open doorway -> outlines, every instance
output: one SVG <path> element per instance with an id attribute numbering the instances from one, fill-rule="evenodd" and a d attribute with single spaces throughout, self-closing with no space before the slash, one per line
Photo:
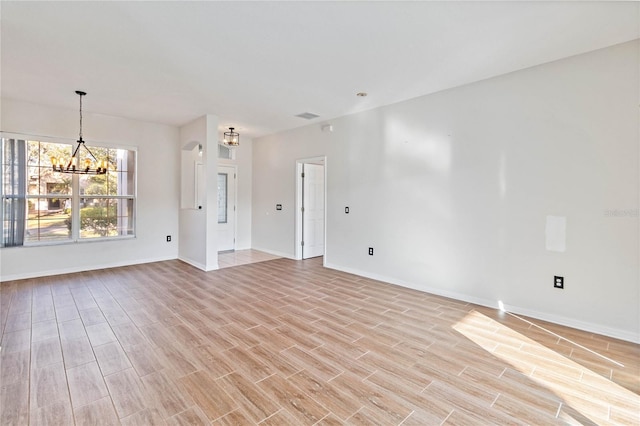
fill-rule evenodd
<path id="1" fill-rule="evenodd" d="M 299 160 L 296 164 L 297 187 L 296 206 L 296 259 L 306 259 L 314 257 L 323 256 L 325 252 L 325 219 L 326 215 L 325 208 L 325 164 L 325 156 Z"/>

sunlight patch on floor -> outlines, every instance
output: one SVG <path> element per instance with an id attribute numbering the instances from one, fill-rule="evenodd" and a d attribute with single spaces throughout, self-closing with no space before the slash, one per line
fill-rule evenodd
<path id="1" fill-rule="evenodd" d="M 563 403 L 557 416 L 565 421 L 584 423 L 586 419 L 598 423 L 604 420 L 629 424 L 640 421 L 640 396 L 585 366 L 570 358 L 574 351 L 586 351 L 618 367 L 623 367 L 622 363 L 609 358 L 595 351 L 513 314 L 505 313 L 515 319 L 523 322 L 523 326 L 539 335 L 550 339 L 543 344 L 517 331 L 474 310 L 453 326 L 454 329 L 494 356 L 511 365 L 515 369 L 544 389 L 562 399 Z M 611 403 L 624 408 L 612 410 Z M 547 347 L 557 345 L 556 350 Z"/>

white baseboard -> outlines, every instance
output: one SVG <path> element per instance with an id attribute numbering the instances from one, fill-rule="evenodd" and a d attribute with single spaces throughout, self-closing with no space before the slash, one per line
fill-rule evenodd
<path id="1" fill-rule="evenodd" d="M 205 273 L 206 272 L 214 271 L 219 269 L 219 264 L 216 262 L 215 264 L 211 266 L 204 269 Z"/>
<path id="2" fill-rule="evenodd" d="M 255 250 L 263 252 L 277 256 L 289 259 L 295 260 L 295 257 L 289 253 L 286 253 L 272 250 L 258 247 L 252 247 L 253 250 Z"/>
<path id="3" fill-rule="evenodd" d="M 583 321 L 546 312 L 505 304 L 505 311 L 557 324 L 640 344 L 640 334 L 634 332 Z M 324 266 L 328 268 L 417 290 L 491 308 L 498 309 L 497 302 L 464 294 L 431 287 L 417 286 L 413 283 L 394 278 L 352 268 L 344 267 L 327 262 Z M 0 282 L 4 282 L 25 279 L 103 269 L 177 259 L 174 257 L 158 257 L 122 262 L 116 262 L 86 267 L 77 267 L 10 275 L 6 276 L 0 276 Z M 253 247 L 253 249 L 289 259 L 295 259 L 290 254 L 257 247 Z M 178 259 L 203 271 L 208 271 L 204 265 L 186 258 L 178 257 Z"/>
<path id="4" fill-rule="evenodd" d="M 178 255 L 178 260 L 179 260 L 192 266 L 198 269 L 205 271 L 205 265 L 201 263 L 185 257 L 179 256 Z"/>
<path id="5" fill-rule="evenodd" d="M 365 271 L 336 265 L 327 262 L 324 266 L 329 269 L 333 269 L 376 280 L 432 294 L 479 305 L 498 309 L 497 302 L 486 299 L 479 298 L 460 293 L 447 291 L 441 289 L 422 286 L 417 286 L 413 283 L 402 280 Z"/>
<path id="6" fill-rule="evenodd" d="M 113 262 L 104 264 L 78 267 L 65 268 L 33 272 L 29 272 L 4 276 L 0 276 L 0 282 L 42 277 L 72 273 L 111 268 L 163 261 L 172 260 L 177 258 L 173 256 L 169 256 L 167 257 L 162 257 L 142 259 L 138 259 L 119 262 Z"/>
<path id="7" fill-rule="evenodd" d="M 557 315 L 552 313 L 540 311 L 504 304 L 505 311 L 581 330 L 635 343 L 640 343 L 640 334 L 631 331 L 604 326 L 599 324 L 582 321 L 567 317 Z M 421 286 L 416 286 L 415 283 L 408 282 L 391 277 L 380 275 L 366 271 L 345 267 L 329 263 L 325 263 L 325 267 L 348 273 L 397 285 L 436 295 L 450 298 L 495 309 L 499 309 L 497 301 L 479 298 L 461 293 L 453 292 L 431 287 Z"/>
<path id="8" fill-rule="evenodd" d="M 550 322 L 561 325 L 618 339 L 638 344 L 640 344 L 640 334 L 625 330 L 608 327 L 598 324 L 578 320 L 562 316 L 556 315 L 552 313 L 538 311 L 511 305 L 505 304 L 505 311 L 524 316 Z"/>
<path id="9" fill-rule="evenodd" d="M 217 262 L 211 267 L 207 268 L 206 265 L 205 265 L 201 263 L 185 257 L 178 257 L 178 260 L 182 261 L 192 266 L 205 272 L 209 272 L 211 271 L 218 270 L 219 266 Z"/>

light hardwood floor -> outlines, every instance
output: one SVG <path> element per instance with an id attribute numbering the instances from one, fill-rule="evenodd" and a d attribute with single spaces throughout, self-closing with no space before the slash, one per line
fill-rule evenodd
<path id="1" fill-rule="evenodd" d="M 218 253 L 218 263 L 220 269 L 255 263 L 276 259 L 280 257 L 256 250 L 250 249 L 245 250 L 238 250 Z"/>
<path id="2" fill-rule="evenodd" d="M 321 259 L 298 261 L 280 259 L 204 273 L 177 260 L 76 274 L 2 283 L 0 287 L 1 350 L 0 355 L 0 425 L 64 425 L 123 424 L 308 425 L 569 424 L 638 424 L 640 420 L 640 349 L 638 345 L 512 315 L 322 268 Z"/>

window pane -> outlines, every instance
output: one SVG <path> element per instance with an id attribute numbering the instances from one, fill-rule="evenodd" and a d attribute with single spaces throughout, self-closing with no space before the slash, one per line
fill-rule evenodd
<path id="1" fill-rule="evenodd" d="M 64 240 L 71 238 L 71 217 L 70 208 L 66 208 L 70 205 L 70 198 L 33 198 L 28 200 L 28 209 L 27 226 L 25 238 L 26 242 Z"/>
<path id="2" fill-rule="evenodd" d="M 33 151 L 35 151 L 35 145 L 39 143 L 39 155 L 37 163 L 34 164 L 50 170 L 52 169 L 51 157 L 55 157 L 59 160 L 68 161 L 72 153 L 72 146 L 68 144 L 51 143 L 45 142 L 29 141 L 29 165 L 34 165 L 32 162 L 32 152 L 31 145 L 34 145 Z"/>
<path id="3" fill-rule="evenodd" d="M 119 149 L 115 150 L 113 156 L 115 165 L 117 171 L 122 172 L 132 172 L 135 168 L 135 158 L 136 152 L 123 149 Z"/>
<path id="4" fill-rule="evenodd" d="M 218 158 L 225 159 L 234 159 L 234 150 L 226 146 L 219 144 L 218 147 Z"/>
<path id="5" fill-rule="evenodd" d="M 27 191 L 28 195 L 60 194 L 71 195 L 71 175 L 68 175 L 54 172 L 48 168 L 38 167 L 28 167 L 27 172 Z"/>
<path id="6" fill-rule="evenodd" d="M 96 155 L 97 156 L 109 151 L 110 165 L 118 167 L 115 171 L 111 166 L 108 173 L 104 175 L 80 175 L 80 195 L 114 195 L 123 196 L 127 195 L 132 196 L 135 194 L 135 180 L 134 176 L 135 164 L 132 162 L 135 157 L 135 152 L 121 149 L 98 149 Z M 124 169 L 120 169 L 121 165 Z"/>
<path id="7" fill-rule="evenodd" d="M 126 171 L 117 171 L 118 177 L 117 183 L 118 191 L 117 195 L 135 195 L 135 184 L 134 169 L 130 168 Z"/>
<path id="8" fill-rule="evenodd" d="M 133 199 L 91 198 L 80 198 L 80 238 L 92 238 L 133 235 L 134 221 L 134 207 Z"/>
<path id="9" fill-rule="evenodd" d="M 71 195 L 72 181 L 71 175 L 57 173 L 52 170 L 51 157 L 58 158 L 61 162 L 69 158 L 71 154 L 71 146 L 66 144 L 62 144 L 33 141 L 27 141 L 27 195 L 62 194 Z"/>
<path id="10" fill-rule="evenodd" d="M 27 141 L 27 195 L 46 195 L 50 197 L 34 197 L 27 200 L 28 210 L 25 234 L 25 242 L 66 240 L 71 238 L 71 208 L 72 176 L 53 172 L 51 164 L 51 157 L 62 159 L 68 159 L 71 154 L 72 145 L 34 141 Z M 62 197 L 54 197 L 59 194 Z"/>
<path id="11" fill-rule="evenodd" d="M 219 173 L 218 176 L 218 223 L 227 223 L 227 173 Z"/>
<path id="12" fill-rule="evenodd" d="M 117 187 L 116 182 L 115 173 L 109 172 L 107 174 L 101 175 L 80 175 L 80 195 L 116 195 L 116 191 Z"/>

